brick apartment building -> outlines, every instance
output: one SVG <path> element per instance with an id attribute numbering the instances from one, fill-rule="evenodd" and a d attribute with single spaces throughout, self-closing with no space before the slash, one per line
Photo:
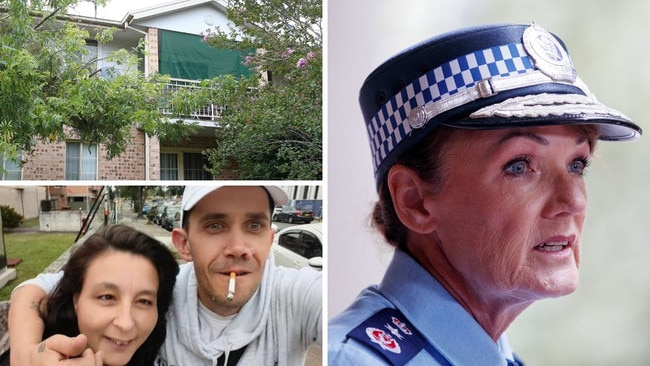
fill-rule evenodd
<path id="1" fill-rule="evenodd" d="M 204 170 L 205 158 L 202 152 L 216 146 L 215 129 L 219 121 L 218 107 L 207 106 L 187 118 L 184 122 L 200 125 L 197 133 L 184 142 L 173 144 L 148 135 L 135 127 L 132 131 L 132 141 L 123 154 L 108 161 L 103 146 L 87 145 L 69 135 L 66 142 L 39 143 L 33 154 L 26 157 L 27 163 L 20 168 L 7 159 L 0 159 L 0 164 L 8 171 L 0 176 L 3 180 L 191 180 L 234 179 L 238 178 L 229 171 L 215 178 Z M 180 0 L 126 13 L 121 21 L 78 16 L 80 24 L 90 27 L 113 27 L 117 29 L 112 42 L 108 44 L 87 43 L 87 49 L 98 57 L 98 68 L 120 68 L 100 59 L 119 49 L 133 49 L 143 37 L 149 46 L 140 70 L 147 75 L 154 72 L 170 75 L 170 88 L 191 87 L 200 80 L 226 74 L 247 75 L 250 71 L 241 64 L 241 54 L 227 50 L 217 50 L 203 43 L 200 34 L 210 27 L 227 24 L 226 9 L 220 1 L 210 0 Z"/>

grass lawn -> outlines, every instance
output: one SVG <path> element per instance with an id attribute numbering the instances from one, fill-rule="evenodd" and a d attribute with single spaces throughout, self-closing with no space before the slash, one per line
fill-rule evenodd
<path id="1" fill-rule="evenodd" d="M 72 245 L 76 237 L 77 233 L 52 233 L 36 232 L 34 233 L 4 233 L 4 238 L 7 256 L 7 258 L 21 258 L 22 260 L 16 267 L 17 278 L 0 290 L 0 301 L 9 300 L 12 289 L 23 281 L 34 277 L 40 273 L 47 267 Z"/>
<path id="2" fill-rule="evenodd" d="M 26 219 L 19 225 L 22 227 L 31 227 L 38 228 L 39 226 L 39 218 L 37 217 L 34 218 Z"/>

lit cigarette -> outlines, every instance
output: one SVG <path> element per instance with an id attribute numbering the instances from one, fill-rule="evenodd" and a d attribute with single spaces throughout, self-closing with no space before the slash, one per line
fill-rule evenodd
<path id="1" fill-rule="evenodd" d="M 230 278 L 229 282 L 227 299 L 231 301 L 234 297 L 235 291 L 235 276 L 236 276 L 235 272 L 231 272 L 230 274 Z"/>

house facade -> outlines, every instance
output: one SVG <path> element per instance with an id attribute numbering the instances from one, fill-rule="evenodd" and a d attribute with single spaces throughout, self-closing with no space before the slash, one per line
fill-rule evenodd
<path id="1" fill-rule="evenodd" d="M 41 186 L 0 186 L 0 205 L 5 205 L 13 208 L 18 214 L 22 215 L 24 219 L 31 219 L 39 216 L 40 208 L 40 202 L 47 198 L 46 188 Z"/>
<path id="2" fill-rule="evenodd" d="M 323 190 L 321 185 L 302 185 L 300 186 L 284 186 L 283 188 L 287 193 L 289 200 L 287 205 L 299 207 L 313 211 L 317 219 L 322 219 L 323 215 Z"/>
<path id="3" fill-rule="evenodd" d="M 236 179 L 232 171 L 226 171 L 219 176 L 214 177 L 203 168 L 207 161 L 203 151 L 216 147 L 215 131 L 219 123 L 219 109 L 212 104 L 184 118 L 184 123 L 197 125 L 198 129 L 192 136 L 180 142 L 163 141 L 135 127 L 131 132 L 131 141 L 124 153 L 108 161 L 105 147 L 85 144 L 70 133 L 64 142 L 40 142 L 32 154 L 23 158 L 26 162 L 22 167 L 14 166 L 11 161 L 0 159 L 7 172 L 0 177 L 5 180 L 191 180 Z M 118 49 L 134 49 L 142 39 L 147 42 L 147 50 L 139 70 L 148 75 L 156 72 L 170 76 L 169 88 L 193 88 L 201 80 L 225 74 L 247 75 L 250 71 L 242 65 L 242 54 L 233 51 L 216 49 L 204 43 L 201 34 L 213 26 L 227 26 L 226 9 L 221 2 L 213 0 L 187 0 L 167 3 L 129 12 L 119 21 L 77 16 L 78 23 L 89 28 L 106 27 L 117 29 L 110 44 L 99 44 L 89 41 L 87 47 L 91 55 L 98 57 L 98 68 L 119 70 L 120 66 L 101 60 Z"/>
<path id="4" fill-rule="evenodd" d="M 5 186 L 0 186 L 0 205 L 6 205 L 12 208 L 26 219 L 36 218 L 44 212 L 65 211 L 83 212 L 84 215 L 88 212 L 101 191 L 102 186 L 74 186 L 70 185 L 62 186 L 26 186 L 9 185 Z"/>

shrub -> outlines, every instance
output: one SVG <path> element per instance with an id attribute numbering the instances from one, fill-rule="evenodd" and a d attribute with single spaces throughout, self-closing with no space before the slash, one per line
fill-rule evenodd
<path id="1" fill-rule="evenodd" d="M 6 205 L 0 205 L 0 215 L 1 213 L 3 227 L 8 228 L 16 228 L 22 223 L 23 217 L 11 207 Z"/>

